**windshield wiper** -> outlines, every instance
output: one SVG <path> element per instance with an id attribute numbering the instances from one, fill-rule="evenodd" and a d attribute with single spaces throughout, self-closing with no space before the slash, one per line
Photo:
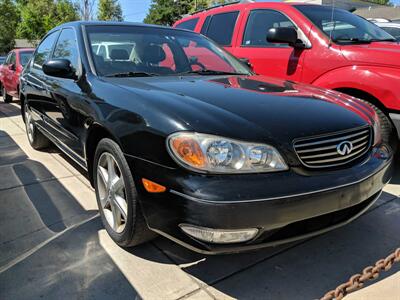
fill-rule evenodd
<path id="1" fill-rule="evenodd" d="M 356 38 L 340 38 L 336 39 L 333 39 L 334 42 L 342 42 L 359 43 L 368 44 L 372 42 L 374 40 L 368 40 Z"/>
<path id="2" fill-rule="evenodd" d="M 140 72 L 121 72 L 119 73 L 114 73 L 105 75 L 105 77 L 148 77 L 157 76 L 159 75 L 154 73 Z"/>
<path id="3" fill-rule="evenodd" d="M 250 75 L 245 73 L 229 72 L 213 70 L 203 69 L 204 70 L 200 70 L 183 72 L 175 74 L 176 75 L 197 74 L 200 75 Z"/>
<path id="4" fill-rule="evenodd" d="M 368 41 L 375 42 L 397 42 L 397 40 L 393 38 L 389 38 L 385 39 L 372 39 Z"/>

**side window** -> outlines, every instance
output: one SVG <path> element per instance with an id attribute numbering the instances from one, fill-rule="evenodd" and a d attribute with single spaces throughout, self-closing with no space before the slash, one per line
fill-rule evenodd
<path id="1" fill-rule="evenodd" d="M 266 42 L 267 32 L 270 28 L 291 27 L 296 29 L 296 27 L 286 16 L 279 12 L 272 10 L 253 10 L 249 15 L 242 43 L 243 46 L 266 46 L 273 47 L 277 46 L 279 47 L 283 45 L 271 43 Z"/>
<path id="2" fill-rule="evenodd" d="M 107 59 L 107 55 L 105 46 L 103 45 L 100 46 L 100 47 L 97 55 L 101 56 L 105 60 Z"/>
<path id="3" fill-rule="evenodd" d="M 56 31 L 47 36 L 41 43 L 38 47 L 34 58 L 33 63 L 34 68 L 41 69 L 42 65 L 49 59 L 52 49 L 58 34 L 58 31 Z"/>
<path id="4" fill-rule="evenodd" d="M 177 25 L 176 28 L 185 29 L 189 30 L 194 31 L 195 28 L 199 20 L 199 18 L 194 18 L 187 21 L 185 21 Z"/>
<path id="5" fill-rule="evenodd" d="M 229 46 L 231 43 L 234 30 L 237 18 L 238 18 L 239 12 L 235 11 L 236 12 L 223 13 L 212 16 L 208 27 L 205 35 L 212 39 L 220 45 L 223 46 Z"/>
<path id="6" fill-rule="evenodd" d="M 211 15 L 209 15 L 205 20 L 202 26 L 200 33 L 204 35 L 207 33 L 208 27 L 211 19 Z"/>
<path id="7" fill-rule="evenodd" d="M 193 42 L 191 42 L 188 46 L 184 48 L 185 53 L 191 63 L 191 68 L 194 72 L 202 69 L 215 70 L 226 72 L 233 72 L 235 71 L 231 65 L 229 64 L 221 57 L 212 52 L 209 48 L 203 46 L 203 45 Z M 211 56 L 214 59 L 210 59 Z"/>
<path id="8" fill-rule="evenodd" d="M 71 63 L 71 65 L 76 72 L 79 68 L 79 57 L 76 38 L 74 30 L 70 28 L 66 28 L 68 29 L 63 29 L 59 37 L 54 51 L 53 58 L 56 59 L 68 59 Z"/>
<path id="9" fill-rule="evenodd" d="M 16 64 L 16 53 L 14 52 L 12 52 L 10 58 L 9 64 Z"/>
<path id="10" fill-rule="evenodd" d="M 383 29 L 394 37 L 399 41 L 400 39 L 400 28 L 392 27 L 382 27 L 382 29 Z"/>
<path id="11" fill-rule="evenodd" d="M 173 71 L 176 71 L 176 67 L 175 60 L 173 52 L 168 43 L 163 43 L 165 44 L 160 45 L 165 54 L 165 59 L 159 62 L 158 66 L 162 67 L 167 68 Z"/>

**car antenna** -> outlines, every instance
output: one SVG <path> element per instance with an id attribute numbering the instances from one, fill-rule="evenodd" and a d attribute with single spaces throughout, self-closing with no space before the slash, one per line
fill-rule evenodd
<path id="1" fill-rule="evenodd" d="M 329 40 L 328 47 L 330 47 L 332 43 L 332 33 L 335 29 L 335 26 L 336 24 L 333 19 L 334 17 L 335 1 L 336 0 L 332 0 L 332 6 L 331 21 L 331 25 L 333 22 L 333 27 L 330 32 L 329 36 Z"/>

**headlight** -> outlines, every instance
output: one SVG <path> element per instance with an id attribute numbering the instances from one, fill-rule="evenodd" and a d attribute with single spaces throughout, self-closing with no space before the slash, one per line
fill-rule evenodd
<path id="1" fill-rule="evenodd" d="M 205 134 L 186 132 L 178 132 L 169 136 L 167 140 L 168 149 L 172 157 L 181 165 L 187 168 L 195 171 L 215 173 L 248 173 L 269 172 L 287 170 L 288 168 L 282 157 L 276 149 L 269 145 L 244 142 L 222 137 Z"/>

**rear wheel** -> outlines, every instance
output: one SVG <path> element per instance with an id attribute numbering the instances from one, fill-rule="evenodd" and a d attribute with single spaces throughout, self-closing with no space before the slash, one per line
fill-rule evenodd
<path id="1" fill-rule="evenodd" d="M 50 141 L 38 130 L 32 117 L 32 113 L 27 103 L 25 103 L 24 106 L 24 118 L 27 136 L 30 144 L 34 149 L 39 150 L 48 147 L 50 143 Z"/>
<path id="2" fill-rule="evenodd" d="M 96 195 L 97 201 L 103 224 L 108 233 L 117 244 L 124 247 L 136 246 L 153 238 L 156 235 L 151 231 L 148 228 L 138 202 L 138 194 L 131 171 L 125 158 L 119 146 L 112 139 L 104 138 L 99 143 L 96 150 L 94 161 L 93 176 L 95 184 Z"/>
<path id="3" fill-rule="evenodd" d="M 2 93 L 3 99 L 5 103 L 9 103 L 12 102 L 13 98 L 12 96 L 8 95 L 3 85 L 2 88 Z"/>

